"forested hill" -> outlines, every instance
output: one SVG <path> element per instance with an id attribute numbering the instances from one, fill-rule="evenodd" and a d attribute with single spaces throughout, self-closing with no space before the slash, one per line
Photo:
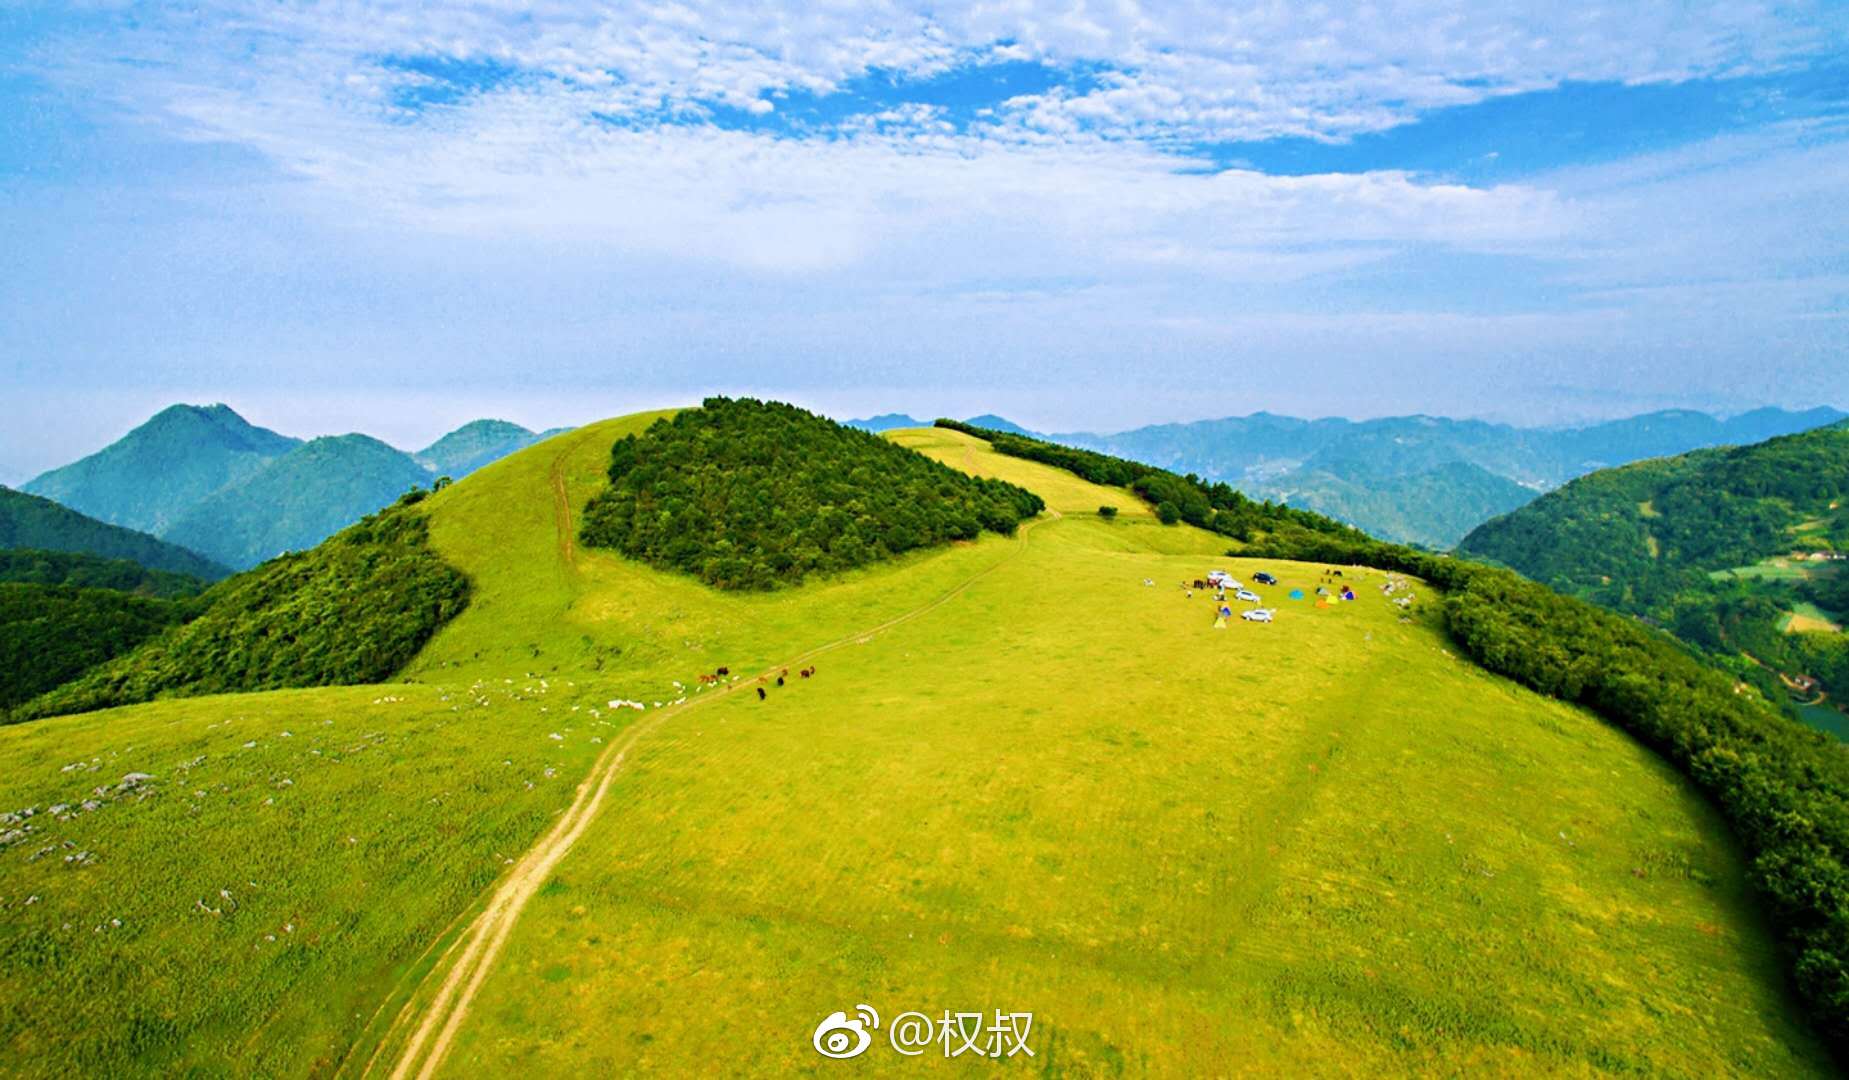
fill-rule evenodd
<path id="1" fill-rule="evenodd" d="M 420 491 L 340 532 L 311 551 L 287 555 L 224 581 L 192 603 L 184 621 L 16 709 L 10 718 L 16 721 L 177 696 L 384 681 L 411 659 L 435 631 L 467 605 L 470 582 L 429 548 Z M 70 590 L 94 598 L 107 595 L 100 590 Z"/>
<path id="2" fill-rule="evenodd" d="M 345 526 L 389 504 L 409 490 L 431 482 L 431 475 L 408 455 L 372 437 L 352 434 L 317 438 L 294 449 L 244 481 L 220 491 L 189 509 L 164 535 L 237 568 L 247 568 L 284 552 L 307 550 Z"/>
<path id="3" fill-rule="evenodd" d="M 501 420 L 483 419 L 470 422 L 443 436 L 429 446 L 411 456 L 435 476 L 447 476 L 457 480 L 488 464 L 536 442 L 544 436 L 517 424 Z"/>
<path id="4" fill-rule="evenodd" d="M 212 493 L 249 477 L 297 445 L 299 441 L 248 423 L 229 407 L 221 404 L 207 406 L 173 405 L 99 452 L 33 479 L 23 488 L 106 522 L 162 535 L 182 514 Z"/>
<path id="5" fill-rule="evenodd" d="M 1578 479 L 1518 510 L 1474 529 L 1459 545 L 1459 553 L 1496 560 L 1551 585 L 1630 613 L 1668 615 L 1665 606 L 1682 590 L 1705 579 L 1708 572 L 1746 566 L 1800 549 L 1849 551 L 1849 515 L 1842 507 L 1849 490 L 1849 424 L 1839 424 L 1750 446 L 1707 450 L 1606 470 Z"/>
<path id="6" fill-rule="evenodd" d="M 163 541 L 145 533 L 99 521 L 46 498 L 0 487 L 0 549 L 36 549 L 44 551 L 84 553 L 106 559 L 127 559 L 145 568 L 210 580 L 221 578 L 229 572 L 226 568 L 186 548 Z"/>
<path id="7" fill-rule="evenodd" d="M 171 599 L 195 596 L 205 590 L 209 583 L 200 577 L 152 569 L 127 559 L 106 558 L 85 553 L 26 548 L 0 549 L 0 583 L 100 589 Z"/>
<path id="8" fill-rule="evenodd" d="M 689 573 L 723 589 L 766 589 L 799 583 L 811 574 L 840 571 L 953 540 L 972 540 L 985 530 L 1006 534 L 1044 508 L 1040 497 L 1006 482 L 969 476 L 870 433 L 845 426 L 787 404 L 715 397 L 613 445 L 609 488 L 593 497 L 584 514 L 581 536 L 586 545 L 608 547 L 660 567 Z"/>

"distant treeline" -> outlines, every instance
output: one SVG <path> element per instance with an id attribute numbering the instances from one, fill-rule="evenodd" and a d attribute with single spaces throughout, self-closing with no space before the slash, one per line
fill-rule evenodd
<path id="1" fill-rule="evenodd" d="M 873 434 L 846 427 L 787 404 L 718 397 L 614 443 L 608 488 L 594 497 L 585 510 L 580 539 L 587 545 L 611 548 L 663 568 L 689 573 L 718 588 L 762 590 L 799 583 L 810 574 L 842 571 L 948 541 L 974 539 L 984 531 L 1007 534 L 1045 508 L 1039 496 L 1004 481 L 968 476 Z"/>
<path id="2" fill-rule="evenodd" d="M 14 710 L 11 720 L 85 711 L 173 696 L 383 681 L 409 661 L 435 631 L 467 605 L 469 580 L 427 547 L 427 518 L 411 506 L 424 495 L 416 490 L 392 507 L 364 519 L 309 551 L 283 556 L 216 585 L 197 600 L 204 612 Z M 143 599 L 117 593 L 124 603 Z"/>
<path id="3" fill-rule="evenodd" d="M 149 569 L 126 558 L 106 558 L 85 553 L 34 549 L 0 550 L 0 583 L 10 583 L 112 590 L 162 598 L 197 596 L 209 585 L 205 580 L 185 574 Z"/>
<path id="4" fill-rule="evenodd" d="M 1558 700 L 1589 707 L 1662 755 L 1706 794 L 1721 811 L 1749 854 L 1749 875 L 1787 949 L 1794 985 L 1813 1022 L 1842 1060 L 1849 1060 L 1849 746 L 1778 715 L 1758 695 L 1736 693 L 1734 679 L 1696 657 L 1668 636 L 1630 619 L 1560 593 L 1507 570 L 1372 540 L 1352 530 L 1277 529 L 1234 552 L 1243 556 L 1371 566 L 1416 575 L 1443 589 L 1443 618 L 1451 636 L 1479 665 Z M 1037 459 L 1063 465 L 1064 448 L 1048 447 Z M 1093 466 L 1086 478 L 1103 474 Z"/>
<path id="5" fill-rule="evenodd" d="M 1129 488 L 1151 505 L 1163 524 L 1183 522 L 1244 541 L 1282 529 L 1360 538 L 1366 535 L 1327 516 L 1281 504 L 1254 501 L 1223 482 L 1207 482 L 1192 474 L 1184 476 L 1163 469 L 1107 455 L 948 419 L 938 419 L 935 425 L 987 440 L 998 452 L 1059 467 L 1098 485 Z"/>

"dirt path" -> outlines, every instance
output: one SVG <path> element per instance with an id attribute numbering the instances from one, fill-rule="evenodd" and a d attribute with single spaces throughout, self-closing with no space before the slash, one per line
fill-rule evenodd
<path id="1" fill-rule="evenodd" d="M 393 1080 L 431 1077 L 438 1071 L 473 1003 L 527 903 L 580 838 L 601 809 L 613 783 L 637 742 L 672 718 L 707 703 L 756 686 L 756 680 L 747 677 L 687 704 L 658 709 L 630 727 L 601 754 L 571 803 L 551 829 L 523 857 L 496 888 L 486 906 L 433 968 L 419 990 L 440 978 L 434 994 L 420 1013 L 413 1010 L 420 994 L 414 991 L 361 1075 L 372 1075 L 382 1052 L 402 1031 L 410 1030 L 390 1075 Z M 922 606 L 872 626 L 808 650 L 771 669 L 798 666 L 825 653 L 851 645 L 930 613 L 1024 552 L 1027 533 L 1043 520 L 1055 520 L 1062 515 L 1049 509 L 1045 518 L 1025 523 L 1018 532 L 1014 550 Z M 564 459 L 569 450 L 562 450 L 551 470 L 560 555 L 569 573 L 576 574 L 570 510 L 564 479 Z"/>

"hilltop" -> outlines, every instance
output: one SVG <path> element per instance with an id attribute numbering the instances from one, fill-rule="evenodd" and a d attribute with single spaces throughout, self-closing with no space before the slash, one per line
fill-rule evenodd
<path id="1" fill-rule="evenodd" d="M 209 406 L 175 405 L 165 409 L 109 446 L 74 463 L 42 474 L 25 485 L 24 490 L 110 523 L 161 535 L 202 498 L 252 475 L 299 444 L 298 440 L 250 424 L 223 403 Z"/>
<path id="2" fill-rule="evenodd" d="M 413 505 L 432 557 L 470 581 L 468 606 L 434 633 L 390 685 L 202 697 L 40 720 L 0 731 L 0 807 L 43 807 L 86 796 L 100 809 L 15 820 L 31 839 L 0 851 L 0 993 L 19 1007 L 0 1016 L 0 1045 L 38 1073 L 341 1073 L 556 1074 L 701 1071 L 727 1046 L 726 1071 L 769 1075 L 814 1066 L 814 1025 L 839 1008 L 1032 1010 L 1036 1066 L 1077 1073 L 1630 1071 L 1670 1075 L 1827 1075 L 1831 1066 L 1787 997 L 1778 948 L 1752 904 L 1745 861 L 1716 811 L 1643 745 L 1594 715 L 1483 671 L 1458 652 L 1433 585 L 1343 563 L 1224 554 L 1230 544 L 1355 542 L 1349 530 L 1125 467 L 1159 503 L 956 430 L 895 431 L 891 441 L 959 471 L 1034 492 L 1047 509 L 1017 530 L 909 552 L 770 592 L 732 591 L 577 541 L 628 437 L 642 443 L 660 413 L 594 424 L 512 455 Z M 1178 585 L 1212 568 L 1275 574 L 1276 623 L 1213 629 L 1213 600 Z M 1338 569 L 1361 589 L 1355 602 L 1289 601 Z M 1161 522 L 1169 500 L 1227 532 Z M 86 861 L 29 860 L 46 845 Z"/>
<path id="3" fill-rule="evenodd" d="M 237 568 L 248 568 L 285 552 L 305 550 L 354 521 L 389 504 L 410 489 L 430 482 L 429 472 L 401 451 L 363 434 L 320 437 L 296 447 L 259 472 L 198 502 L 170 526 L 164 535 Z"/>
<path id="4" fill-rule="evenodd" d="M 517 424 L 501 420 L 483 419 L 470 422 L 446 434 L 413 456 L 418 463 L 434 475 L 445 475 L 458 479 L 488 464 L 560 430 L 555 429 L 542 435 Z"/>
<path id="5" fill-rule="evenodd" d="M 1849 698 L 1849 640 L 1839 630 L 1849 619 L 1849 560 L 1828 558 L 1849 553 L 1849 425 L 1839 425 L 1743 447 L 1700 451 L 1593 473 L 1475 530 L 1458 546 L 1461 553 L 1496 560 L 1563 591 L 1670 628 L 1682 639 L 1713 654 L 1747 658 L 1734 669 L 1781 701 L 1792 688 L 1802 700 L 1816 697 L 1813 689 L 1791 686 L 1793 675 L 1819 679 L 1830 698 Z M 1765 667 L 1787 674 L 1782 685 Z"/>
<path id="6" fill-rule="evenodd" d="M 101 522 L 48 499 L 0 487 L 0 549 L 37 549 L 46 551 L 87 554 L 104 559 L 127 559 L 145 568 L 213 581 L 228 574 L 227 568 L 189 549 L 134 530 Z"/>

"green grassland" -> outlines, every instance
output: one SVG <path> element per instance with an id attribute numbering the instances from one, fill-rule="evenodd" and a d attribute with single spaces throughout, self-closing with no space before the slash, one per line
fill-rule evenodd
<path id="1" fill-rule="evenodd" d="M 1457 660 L 1423 622 L 1404 623 L 1376 592 L 1327 609 L 1282 600 L 1278 624 L 1212 630 L 1210 602 L 1173 584 L 1205 570 L 1219 542 L 1185 530 L 1079 516 L 1123 497 L 945 431 L 894 436 L 945 461 L 1031 487 L 1067 517 L 1038 526 L 1007 559 L 944 607 L 822 660 L 817 676 L 756 699 L 738 694 L 652 732 L 618 780 L 611 803 L 525 914 L 448 1061 L 450 1073 L 784 1072 L 822 1064 L 807 1043 L 814 1024 L 834 1008 L 1034 1010 L 1041 1034 L 1035 1067 L 1106 1073 L 1517 1071 L 1800 1074 L 1824 1069 L 1815 1046 L 1787 1020 L 1776 956 L 1748 907 L 1736 857 L 1716 819 L 1667 768 L 1594 719 L 1515 689 Z M 647 623 L 663 602 L 655 588 L 612 589 L 577 614 L 586 622 Z M 792 594 L 821 641 L 840 627 L 828 589 Z M 777 636 L 777 604 L 750 598 L 726 619 Z M 876 574 L 882 594 L 903 590 L 920 568 Z M 1289 585 L 1314 586 L 1312 567 L 1274 566 Z M 1011 541 L 987 541 L 934 560 L 955 563 Z M 888 1050 L 861 1067 L 904 1067 Z"/>
<path id="2" fill-rule="evenodd" d="M 428 643 L 400 685 L 193 698 L 0 729 L 0 811 L 38 807 L 30 840 L 0 849 L 0 1073 L 360 1074 L 423 973 L 508 862 L 539 837 L 628 717 L 601 707 L 609 697 L 697 700 L 694 676 L 722 665 L 753 673 L 832 642 L 814 679 L 667 715 L 635 744 L 600 815 L 526 910 L 445 1061 L 450 1075 L 772 1074 L 828 1066 L 808 1045 L 814 1024 L 834 1009 L 1034 1011 L 1032 1069 L 1070 1074 L 1643 1072 L 1670 1075 L 1823 1075 L 1829 1068 L 1784 996 L 1778 959 L 1743 890 L 1740 860 L 1717 819 L 1666 766 L 1599 721 L 1488 676 L 1454 655 L 1424 616 L 1404 621 L 1367 579 L 1356 602 L 1319 608 L 1283 595 L 1316 584 L 1319 568 L 1275 563 L 1277 623 L 1212 629 L 1212 603 L 1175 585 L 1219 564 L 1244 576 L 1258 565 L 1219 557 L 1225 538 L 1155 523 L 1139 500 L 940 429 L 891 436 L 952 466 L 1030 487 L 1052 511 L 1015 538 L 987 536 L 772 593 L 727 593 L 575 543 L 575 515 L 604 481 L 611 442 L 654 421 L 654 413 L 573 430 L 496 463 L 427 499 L 431 546 L 472 579 L 471 605 Z M 155 776 L 64 822 L 47 813 L 134 770 Z M 855 1068 L 903 1068 L 881 1040 Z"/>

